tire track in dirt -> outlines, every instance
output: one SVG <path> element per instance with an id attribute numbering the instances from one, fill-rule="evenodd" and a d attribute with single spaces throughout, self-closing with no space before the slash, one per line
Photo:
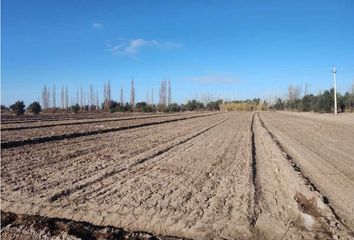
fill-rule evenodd
<path id="1" fill-rule="evenodd" d="M 300 168 L 294 162 L 292 158 L 265 125 L 257 113 L 258 126 L 256 126 L 257 134 L 256 143 L 260 148 L 256 150 L 260 166 L 257 171 L 260 171 L 258 179 L 262 185 L 262 191 L 260 191 L 260 201 L 259 206 L 260 210 L 259 221 L 256 222 L 255 226 L 258 236 L 269 238 L 293 239 L 304 238 L 336 239 L 341 238 L 348 239 L 352 239 L 350 231 L 343 223 L 333 209 L 326 198 L 318 191 L 316 187 L 308 178 L 304 176 Z M 269 229 L 269 223 L 273 226 L 277 226 L 272 233 Z"/>
<path id="2" fill-rule="evenodd" d="M 100 134 L 125 130 L 129 129 L 138 128 L 155 125 L 168 123 L 190 119 L 194 118 L 205 117 L 211 114 L 203 115 L 185 117 L 160 121 L 144 123 L 135 125 L 125 126 L 113 128 L 95 130 L 83 132 L 76 132 L 64 134 L 47 136 L 40 137 L 34 138 L 28 138 L 23 140 L 19 140 L 11 141 L 1 142 L 1 148 L 4 149 L 17 147 L 29 144 L 35 144 L 48 142 L 75 138 Z"/>
<path id="3" fill-rule="evenodd" d="M 96 177 L 96 176 L 92 179 L 88 181 L 85 183 L 75 184 L 71 187 L 53 195 L 53 196 L 49 197 L 49 202 L 53 202 L 63 197 L 66 197 L 73 193 L 93 184 L 94 184 L 123 171 L 129 170 L 130 169 L 155 157 L 156 157 L 194 138 L 206 132 L 229 119 L 231 117 L 228 117 L 199 132 L 178 142 L 178 143 L 167 147 L 163 149 L 153 149 L 153 154 L 146 157 L 140 159 L 138 158 L 131 164 L 126 167 L 122 167 L 118 169 L 114 167 L 110 170 L 109 171 L 102 174 L 97 174 L 101 176 Z"/>

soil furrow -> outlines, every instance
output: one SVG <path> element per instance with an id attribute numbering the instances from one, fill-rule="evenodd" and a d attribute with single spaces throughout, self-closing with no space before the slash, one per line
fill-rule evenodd
<path id="1" fill-rule="evenodd" d="M 208 116 L 206 115 L 200 115 L 198 116 L 194 116 L 184 117 L 176 119 L 172 119 L 163 121 L 152 122 L 133 125 L 121 127 L 104 129 L 90 131 L 82 132 L 76 132 L 58 135 L 54 135 L 35 138 L 26 139 L 22 140 L 12 141 L 1 142 L 1 147 L 2 149 L 11 148 L 17 147 L 29 144 L 35 144 L 61 140 L 75 138 L 100 134 L 125 130 L 130 129 L 143 127 L 155 125 L 168 123 L 185 120 L 187 119 L 203 117 Z"/>
<path id="2" fill-rule="evenodd" d="M 284 239 L 313 238 L 327 239 L 338 238 L 346 238 L 350 239 L 350 232 L 340 220 L 326 200 L 316 189 L 318 189 L 303 174 L 301 170 L 293 161 L 290 155 L 284 151 L 283 147 L 265 125 L 261 118 L 257 115 L 258 122 L 256 144 L 258 146 L 256 154 L 259 167 L 258 170 L 258 178 L 262 186 L 259 206 L 261 210 L 256 226 L 259 235 L 269 239 L 274 237 Z M 273 227 L 276 223 L 278 228 L 273 231 L 269 231 L 269 221 Z M 287 211 L 284 207 L 287 206 Z"/>
<path id="3" fill-rule="evenodd" d="M 198 136 L 206 132 L 227 120 L 230 118 L 226 118 L 222 120 L 198 133 L 184 139 L 175 144 L 162 149 L 157 150 L 155 149 L 152 150 L 153 154 L 146 157 L 141 158 L 137 157 L 133 162 L 133 163 L 126 167 L 120 168 L 119 169 L 115 168 L 106 172 L 102 175 L 98 177 L 94 177 L 94 179 L 85 183 L 81 183 L 76 186 L 71 187 L 53 195 L 53 196 L 49 197 L 49 202 L 53 202 L 58 200 L 59 198 L 66 197 L 75 192 L 79 190 L 101 181 L 118 173 L 129 170 L 134 167 L 138 165 L 156 157 L 180 145 L 185 143 Z"/>
<path id="4" fill-rule="evenodd" d="M 1 237 L 4 239 L 45 239 L 49 238 L 68 239 L 120 239 L 143 240 L 183 240 L 184 238 L 169 236 L 154 236 L 153 234 L 145 232 L 128 232 L 123 229 L 110 226 L 95 225 L 87 222 L 82 222 L 58 218 L 52 218 L 36 215 L 17 214 L 1 211 Z"/>
<path id="5" fill-rule="evenodd" d="M 106 119 L 96 119 L 89 121 L 86 120 L 78 122 L 68 122 L 52 124 L 48 124 L 29 126 L 25 126 L 9 127 L 1 128 L 2 131 L 12 131 L 17 130 L 15 131 L 27 129 L 44 128 L 52 127 L 65 126 L 77 125 L 88 124 L 96 123 L 115 122 L 142 119 L 159 118 L 164 117 L 181 116 L 177 114 L 170 114 L 168 115 L 157 115 L 149 116 L 129 117 L 122 118 Z"/>
<path id="6" fill-rule="evenodd" d="M 321 115 L 311 115 L 307 119 L 307 115 L 278 113 L 271 115 L 268 113 L 262 113 L 262 119 L 267 127 L 282 145 L 285 151 L 293 158 L 292 160 L 301 171 L 316 187 L 326 198 L 335 211 L 350 229 L 354 232 L 354 207 L 353 203 L 354 195 L 353 172 L 354 148 L 350 148 L 354 134 L 353 122 L 341 122 L 348 119 L 342 119 L 341 116 L 331 118 L 332 121 L 327 120 Z M 313 119 L 322 117 L 318 122 Z M 349 117 L 354 115 L 343 116 Z"/>

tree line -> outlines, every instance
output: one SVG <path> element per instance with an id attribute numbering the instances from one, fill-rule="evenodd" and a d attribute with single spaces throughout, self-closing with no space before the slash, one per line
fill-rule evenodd
<path id="1" fill-rule="evenodd" d="M 308 112 L 312 111 L 317 112 L 329 113 L 334 111 L 334 89 L 332 88 L 319 93 L 316 95 L 307 93 L 306 87 L 303 95 L 301 95 L 301 86 L 288 86 L 288 95 L 287 99 L 277 98 L 275 103 L 269 107 L 270 109 L 295 111 Z M 337 107 L 339 112 L 352 111 L 354 110 L 354 83 L 350 92 L 348 91 L 343 94 L 337 92 Z"/>
<path id="2" fill-rule="evenodd" d="M 110 81 L 105 82 L 103 88 L 103 100 L 100 102 L 98 89 L 95 91 L 92 85 L 89 86 L 89 90 L 85 91 L 82 86 L 76 90 L 76 96 L 70 98 L 69 95 L 68 86 L 62 86 L 60 96 L 60 106 L 57 102 L 56 86 L 55 85 L 51 88 L 46 85 L 43 88 L 41 96 L 41 101 L 35 101 L 30 104 L 27 109 L 23 101 L 17 101 L 8 108 L 2 105 L 0 110 L 10 110 L 17 115 L 23 115 L 26 111 L 36 115 L 42 112 L 54 113 L 57 112 L 75 112 L 73 113 L 92 111 L 121 112 L 172 112 L 191 111 L 214 110 L 220 110 L 220 105 L 223 100 L 211 101 L 204 103 L 194 99 L 189 101 L 185 104 L 172 103 L 172 88 L 170 79 L 161 81 L 159 92 L 159 101 L 154 104 L 154 94 L 153 90 L 146 92 L 146 101 L 136 102 L 135 86 L 134 79 L 131 79 L 130 86 L 130 101 L 126 103 L 124 96 L 124 92 L 123 88 L 120 88 L 119 100 L 113 100 L 112 95 L 111 85 Z"/>
<path id="3" fill-rule="evenodd" d="M 171 86 L 171 82 L 166 80 L 161 81 L 159 92 L 159 100 L 155 105 L 153 90 L 146 92 L 146 101 L 136 102 L 134 79 L 131 79 L 130 86 L 130 102 L 124 102 L 124 91 L 122 87 L 120 90 L 119 100 L 112 99 L 112 94 L 110 81 L 104 82 L 103 93 L 103 101 L 100 103 L 98 90 L 94 91 L 93 86 L 89 85 L 89 91 L 83 91 L 82 85 L 76 92 L 76 99 L 71 97 L 71 104 L 69 104 L 69 95 L 67 86 L 61 87 L 61 105 L 57 108 L 56 95 L 56 88 L 54 85 L 51 89 L 45 85 L 42 92 L 42 104 L 37 101 L 30 104 L 27 108 L 27 112 L 38 114 L 42 111 L 47 112 L 75 112 L 73 113 L 92 111 L 121 112 L 172 112 L 195 111 L 245 111 L 268 110 L 276 110 L 326 112 L 326 113 L 333 112 L 334 104 L 334 90 L 333 89 L 323 91 L 316 95 L 308 93 L 306 86 L 303 94 L 301 86 L 288 86 L 288 93 L 286 99 L 279 98 L 272 104 L 259 98 L 229 101 L 224 101 L 221 99 L 213 101 L 208 96 L 204 96 L 201 102 L 195 99 L 191 100 L 184 104 L 172 103 Z M 337 92 L 337 101 L 339 112 L 349 111 L 353 111 L 354 107 L 354 83 L 351 90 L 343 94 Z M 23 101 L 18 101 L 8 108 L 2 105 L 0 110 L 10 110 L 17 115 L 23 115 L 26 111 L 25 105 Z"/>

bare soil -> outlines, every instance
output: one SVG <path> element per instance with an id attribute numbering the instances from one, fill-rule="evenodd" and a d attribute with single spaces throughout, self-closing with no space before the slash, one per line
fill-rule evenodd
<path id="1" fill-rule="evenodd" d="M 263 112 L 255 113 L 189 114 L 103 122 L 106 117 L 100 119 L 105 129 L 119 128 L 124 124 L 135 127 L 102 133 L 31 143 L 1 149 L 1 207 L 2 213 L 1 236 L 5 239 L 21 239 L 25 236 L 38 239 L 72 238 L 101 239 L 171 239 L 179 238 L 198 239 L 353 239 L 353 205 L 354 127 L 347 119 L 343 122 L 312 115 Z M 55 134 L 65 134 L 69 132 L 90 132 L 96 123 L 71 124 L 72 120 L 53 123 L 69 125 L 2 131 L 2 142 L 46 136 L 55 128 Z M 31 126 L 32 122 L 20 126 Z M 83 235 L 73 234 L 82 231 Z"/>

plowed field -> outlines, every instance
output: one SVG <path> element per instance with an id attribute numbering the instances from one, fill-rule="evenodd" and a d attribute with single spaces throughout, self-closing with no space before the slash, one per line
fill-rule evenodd
<path id="1" fill-rule="evenodd" d="M 62 120 L 48 117 L 39 122 L 32 119 L 5 119 L 2 125 L 1 150 L 1 236 L 5 239 L 91 238 L 100 239 L 173 239 L 177 238 L 200 239 L 353 239 L 354 221 L 354 115 L 337 116 L 270 112 L 248 113 L 219 113 L 131 116 L 123 118 L 111 118 L 107 116 L 91 116 L 88 120 L 69 117 Z"/>

